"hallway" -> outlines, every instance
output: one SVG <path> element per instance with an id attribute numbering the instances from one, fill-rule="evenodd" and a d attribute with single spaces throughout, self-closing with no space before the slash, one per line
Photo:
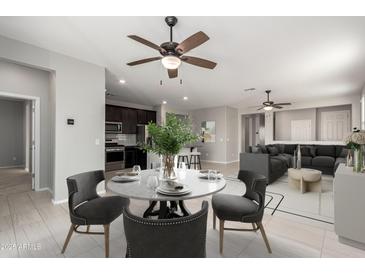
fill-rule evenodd
<path id="1" fill-rule="evenodd" d="M 32 187 L 31 183 L 32 181 L 31 177 L 31 173 L 30 173 L 26 171 L 22 168 L 0 168 L 0 196 L 9 196 L 7 195 L 13 194 L 31 191 Z"/>

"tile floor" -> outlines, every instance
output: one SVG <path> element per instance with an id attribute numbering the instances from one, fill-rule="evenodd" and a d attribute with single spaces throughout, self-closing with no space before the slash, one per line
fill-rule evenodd
<path id="1" fill-rule="evenodd" d="M 61 249 L 70 225 L 67 204 L 53 205 L 51 201 L 51 195 L 47 191 L 41 192 L 32 192 L 25 182 L 27 177 L 21 171 L 19 178 L 13 180 L 14 184 L 11 183 L 15 170 L 0 170 L 0 257 L 104 257 L 104 241 L 102 235 L 73 235 L 65 254 L 61 254 Z M 342 244 L 338 242 L 333 226 L 325 223 L 310 220 L 278 212 L 273 216 L 265 214 L 263 222 L 274 254 L 268 254 L 260 234 L 252 232 L 239 232 L 225 231 L 224 252 L 221 256 L 218 251 L 219 232 L 212 229 L 212 211 L 210 210 L 208 218 L 207 245 L 207 257 L 365 257 L 365 251 Z M 125 257 L 126 242 L 123 230 L 123 221 L 121 217 L 111 224 L 110 257 Z M 226 175 L 237 174 L 238 164 L 225 165 L 204 163 L 204 168 L 215 168 L 220 170 Z M 147 206 L 146 202 L 133 200 L 131 204 L 132 211 L 136 214 L 141 214 Z M 187 201 L 187 205 L 193 212 L 199 210 L 202 199 Z M 246 226 L 243 224 L 231 223 L 231 227 Z M 103 227 L 94 227 L 93 230 L 101 230 Z M 204 198 L 210 202 L 210 197 Z"/>

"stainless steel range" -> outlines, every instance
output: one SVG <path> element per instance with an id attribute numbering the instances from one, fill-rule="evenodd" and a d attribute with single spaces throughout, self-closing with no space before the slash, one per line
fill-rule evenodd
<path id="1" fill-rule="evenodd" d="M 105 149 L 105 160 L 106 158 L 105 169 L 106 171 L 119 170 L 124 169 L 125 167 L 125 148 L 123 145 L 119 145 L 118 142 L 114 142 L 112 141 L 106 140 Z"/>

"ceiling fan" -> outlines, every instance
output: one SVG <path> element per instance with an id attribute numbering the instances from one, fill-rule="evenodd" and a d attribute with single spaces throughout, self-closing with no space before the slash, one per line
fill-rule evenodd
<path id="1" fill-rule="evenodd" d="M 132 62 L 126 64 L 132 66 L 138 65 L 149 62 L 154 61 L 161 60 L 162 64 L 168 71 L 169 78 L 176 78 L 178 75 L 178 68 L 181 64 L 181 61 L 197 66 L 209 69 L 214 69 L 217 64 L 214 62 L 204 59 L 196 57 L 189 56 L 183 55 L 193 49 L 206 42 L 209 38 L 204 32 L 200 31 L 187 38 L 183 42 L 179 43 L 173 41 L 173 28 L 176 24 L 178 20 L 175 16 L 169 16 L 165 18 L 165 21 L 170 28 L 170 41 L 163 43 L 159 46 L 147 40 L 136 35 L 128 35 L 128 37 L 134 40 L 154 49 L 158 51 L 162 56 L 143 59 Z"/>
<path id="2" fill-rule="evenodd" d="M 291 103 L 274 103 L 272 100 L 271 102 L 269 96 L 271 91 L 272 90 L 267 90 L 265 91 L 267 95 L 267 100 L 264 102 L 263 102 L 261 107 L 256 110 L 259 110 L 264 109 L 265 111 L 269 111 L 273 109 L 273 108 L 282 109 L 284 105 L 291 105 Z"/>

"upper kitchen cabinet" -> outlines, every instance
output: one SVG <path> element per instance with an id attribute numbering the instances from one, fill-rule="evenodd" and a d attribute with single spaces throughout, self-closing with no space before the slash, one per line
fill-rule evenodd
<path id="1" fill-rule="evenodd" d="M 146 111 L 146 124 L 150 122 L 156 123 L 156 111 Z"/>
<path id="2" fill-rule="evenodd" d="M 122 129 L 123 134 L 136 134 L 137 128 L 136 130 L 137 122 L 137 113 L 136 109 L 126 108 L 122 108 L 122 120 L 123 126 L 122 124 L 123 131 Z"/>
<path id="3" fill-rule="evenodd" d="M 110 105 L 106 105 L 106 109 L 105 118 L 107 122 L 122 122 L 122 130 L 123 134 L 137 134 L 137 124 L 148 124 L 148 122 L 156 122 L 156 111 L 136 109 L 132 108 L 118 106 Z"/>
<path id="4" fill-rule="evenodd" d="M 116 106 L 110 105 L 106 105 L 105 114 L 105 120 L 108 122 L 121 122 L 122 120 L 122 115 L 121 108 Z"/>
<path id="5" fill-rule="evenodd" d="M 137 109 L 137 124 L 147 124 L 147 111 L 139 109 Z"/>

